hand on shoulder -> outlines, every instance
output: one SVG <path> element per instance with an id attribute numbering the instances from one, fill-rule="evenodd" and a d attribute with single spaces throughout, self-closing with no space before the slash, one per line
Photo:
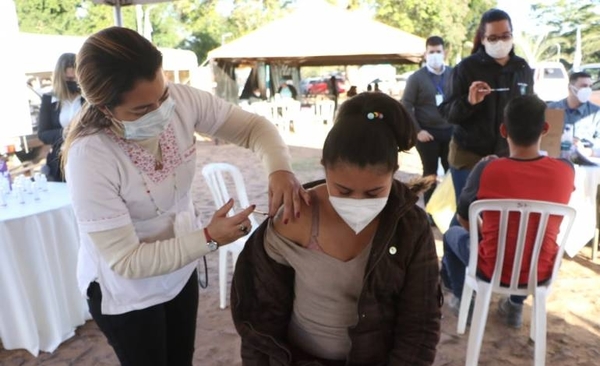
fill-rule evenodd
<path id="1" fill-rule="evenodd" d="M 276 214 L 272 219 L 274 229 L 282 236 L 301 245 L 306 245 L 310 236 L 310 231 L 312 220 L 312 206 L 307 205 L 304 200 L 301 200 L 300 211 L 299 217 L 292 216 L 290 220 L 284 217 L 284 206 L 280 207 Z M 316 195 L 311 194 L 311 202 L 316 199 Z"/>

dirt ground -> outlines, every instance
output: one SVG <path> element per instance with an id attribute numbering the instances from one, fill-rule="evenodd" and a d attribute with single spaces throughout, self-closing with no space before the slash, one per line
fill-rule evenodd
<path id="1" fill-rule="evenodd" d="M 586 247 L 576 258 L 565 258 L 559 275 L 547 304 L 548 316 L 546 365 L 600 365 L 600 263 L 589 261 L 590 248 Z M 240 340 L 232 324 L 229 310 L 220 310 L 218 306 L 218 255 L 208 257 L 209 285 L 208 289 L 200 289 L 200 297 L 194 366 L 241 365 L 239 354 Z M 36 358 L 23 350 L 4 350 L 0 343 L 0 366 L 52 365 L 56 366 L 77 365 L 118 365 L 117 359 L 106 340 L 93 321 L 89 321 L 84 325 L 78 328 L 74 337 L 66 341 L 52 354 L 42 353 Z M 207 220 L 214 210 L 210 193 L 200 174 L 203 165 L 213 162 L 229 162 L 240 168 L 244 176 L 250 202 L 258 204 L 258 209 L 266 209 L 266 175 L 258 158 L 251 152 L 229 144 L 216 145 L 209 141 L 199 141 L 198 146 L 197 176 L 193 188 L 196 205 Z M 531 300 L 525 302 L 524 325 L 519 331 L 505 327 L 494 314 L 495 302 L 491 308 L 484 337 L 479 365 L 531 365 L 533 361 L 533 344 L 528 341 Z M 291 147 L 294 171 L 302 182 L 324 177 L 319 162 L 321 144 L 327 127 L 315 125 L 310 130 L 296 127 L 296 134 L 285 134 L 288 143 L 305 147 Z M 442 335 L 434 365 L 464 365 L 468 334 L 456 335 L 456 318 L 444 304 L 442 326 Z M 403 154 L 401 169 L 397 176 L 402 180 L 407 180 L 420 173 L 420 163 L 417 153 Z M 439 258 L 443 255 L 439 232 L 434 228 Z"/>

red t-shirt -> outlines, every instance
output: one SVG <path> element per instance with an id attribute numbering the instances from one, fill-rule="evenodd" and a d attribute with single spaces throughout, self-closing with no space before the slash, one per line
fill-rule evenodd
<path id="1" fill-rule="evenodd" d="M 467 219 L 469 206 L 474 200 L 487 199 L 523 199 L 544 201 L 567 204 L 574 189 L 574 169 L 569 161 L 545 157 L 541 157 L 530 160 L 521 160 L 510 158 L 493 159 L 477 164 L 470 175 L 459 200 L 458 214 Z M 488 278 L 492 277 L 495 265 L 499 224 L 499 212 L 484 212 L 480 244 L 478 254 L 478 270 Z M 561 217 L 550 217 L 538 262 L 538 280 L 542 281 L 550 278 L 555 257 L 558 250 L 556 240 L 561 222 Z M 503 270 L 501 278 L 502 283 L 510 283 L 520 217 L 519 213 L 510 213 Z M 531 215 L 529 221 L 519 283 L 526 284 L 528 280 L 529 266 L 539 222 L 539 215 Z"/>

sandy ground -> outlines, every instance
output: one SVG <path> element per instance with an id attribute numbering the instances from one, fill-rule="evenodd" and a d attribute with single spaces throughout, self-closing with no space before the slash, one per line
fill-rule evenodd
<path id="1" fill-rule="evenodd" d="M 600 365 L 600 272 L 600 264 L 589 261 L 590 248 L 586 247 L 575 259 L 565 258 L 560 273 L 548 302 L 547 365 Z M 232 324 L 229 310 L 220 310 L 218 306 L 218 255 L 208 257 L 209 285 L 208 289 L 200 289 L 200 297 L 194 366 L 241 365 L 239 354 L 240 340 Z M 24 350 L 5 351 L 0 344 L 0 366 L 24 365 L 118 365 L 117 360 L 106 340 L 92 320 L 76 330 L 76 336 L 66 341 L 53 354 L 41 353 L 37 359 Z M 198 146 L 197 178 L 193 186 L 196 205 L 205 219 L 209 218 L 214 209 L 210 194 L 200 174 L 201 166 L 213 162 L 229 162 L 239 167 L 244 176 L 250 202 L 257 204 L 259 209 L 266 209 L 266 175 L 257 157 L 247 150 L 228 144 L 217 145 L 208 141 L 199 141 Z M 492 306 L 488 320 L 480 358 L 480 365 L 531 365 L 533 361 L 533 344 L 528 341 L 531 300 L 528 299 L 525 306 L 524 325 L 519 331 L 505 327 L 495 315 L 495 302 Z M 302 147 L 291 147 L 294 171 L 302 182 L 324 177 L 319 163 L 321 146 L 327 127 L 317 123 L 301 126 L 296 126 L 296 134 L 284 133 L 289 144 Z M 434 365 L 464 365 L 468 334 L 456 335 L 456 318 L 445 305 L 443 309 L 442 335 Z M 401 169 L 397 176 L 402 180 L 406 180 L 420 173 L 420 162 L 417 153 L 403 154 Z M 439 256 L 442 257 L 441 235 L 434 229 Z"/>

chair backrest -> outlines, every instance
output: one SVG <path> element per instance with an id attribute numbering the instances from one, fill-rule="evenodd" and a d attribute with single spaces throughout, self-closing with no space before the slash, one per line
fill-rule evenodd
<path id="1" fill-rule="evenodd" d="M 229 176 L 235 187 L 237 198 L 233 208 L 229 211 L 228 216 L 234 215 L 237 210 L 244 209 L 249 206 L 249 203 L 243 177 L 238 168 L 233 165 L 226 163 L 211 163 L 204 166 L 202 170 L 202 174 L 210 190 L 217 209 L 221 207 L 232 197 L 229 192 L 227 182 L 227 176 Z M 251 214 L 249 217 L 253 228 L 259 226 Z"/>
<path id="2" fill-rule="evenodd" d="M 525 292 L 519 285 L 519 280 L 524 250 L 526 246 L 527 232 L 531 214 L 539 214 L 539 222 L 535 238 L 529 269 L 527 293 L 532 293 L 538 284 L 537 271 L 537 264 L 546 232 L 550 216 L 557 216 L 562 217 L 562 222 L 556 242 L 559 247 L 553 267 L 550 279 L 546 282 L 547 287 L 551 285 L 557 273 L 563 256 L 565 245 L 576 215 L 575 209 L 566 205 L 556 203 L 530 200 L 514 199 L 491 199 L 487 200 L 479 200 L 472 203 L 469 209 L 470 241 L 470 254 L 467 275 L 475 278 L 477 269 L 479 241 L 478 228 L 478 221 L 482 212 L 489 211 L 499 212 L 499 226 L 496 258 L 494 270 L 491 282 L 494 289 L 500 289 L 501 287 L 511 293 Z M 520 213 L 518 232 L 510 283 L 509 287 L 499 285 L 502 276 L 510 213 Z"/>

